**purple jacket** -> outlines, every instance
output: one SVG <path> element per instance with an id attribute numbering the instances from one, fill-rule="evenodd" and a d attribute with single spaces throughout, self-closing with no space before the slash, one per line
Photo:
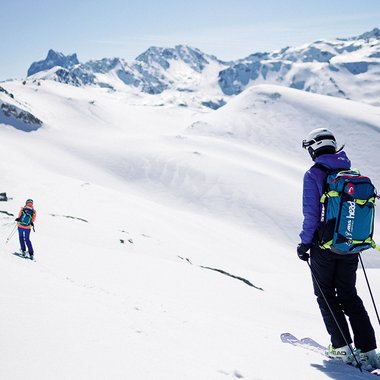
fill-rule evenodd
<path id="1" fill-rule="evenodd" d="M 321 214 L 321 205 L 320 201 L 323 191 L 324 181 L 326 174 L 323 170 L 317 167 L 312 167 L 304 174 L 303 191 L 303 211 L 304 219 L 301 233 L 300 234 L 301 242 L 305 244 L 310 244 L 312 241 L 316 231 L 319 226 Z M 315 163 L 321 164 L 331 170 L 338 169 L 350 169 L 351 163 L 344 151 L 341 151 L 335 154 L 325 154 L 316 158 Z"/>

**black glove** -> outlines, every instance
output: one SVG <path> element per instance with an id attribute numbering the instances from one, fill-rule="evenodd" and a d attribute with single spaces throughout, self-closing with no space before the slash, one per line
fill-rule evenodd
<path id="1" fill-rule="evenodd" d="M 306 252 L 311 248 L 311 244 L 307 244 L 301 243 L 297 245 L 297 252 L 298 256 L 301 260 L 306 261 L 308 260 L 310 256 L 309 253 Z"/>
<path id="2" fill-rule="evenodd" d="M 31 226 L 34 227 L 34 223 L 32 222 L 31 221 Z"/>
<path id="3" fill-rule="evenodd" d="M 20 221 L 20 218 L 16 218 L 15 221 L 18 222 Z"/>

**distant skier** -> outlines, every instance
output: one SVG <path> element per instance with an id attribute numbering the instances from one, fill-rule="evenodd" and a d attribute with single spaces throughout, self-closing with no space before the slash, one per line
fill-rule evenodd
<path id="1" fill-rule="evenodd" d="M 25 206 L 21 208 L 17 218 L 15 219 L 18 223 L 18 229 L 20 245 L 21 251 L 24 256 L 26 256 L 26 248 L 28 248 L 28 253 L 31 260 L 33 260 L 34 256 L 34 252 L 32 244 L 30 240 L 30 236 L 31 228 L 35 229 L 34 228 L 34 224 L 36 217 L 36 211 L 33 206 L 33 199 L 27 199 Z"/>
<path id="2" fill-rule="evenodd" d="M 351 344 L 352 340 L 345 314 L 349 319 L 353 334 L 357 356 L 365 367 L 380 368 L 380 362 L 376 349 L 377 348 L 375 334 L 368 315 L 362 301 L 357 294 L 356 287 L 356 273 L 358 265 L 358 253 L 339 254 L 332 252 L 330 248 L 321 249 L 318 232 L 321 223 L 322 207 L 320 201 L 324 188 L 325 179 L 329 170 L 345 170 L 350 169 L 351 163 L 343 149 L 337 149 L 336 140 L 332 132 L 327 129 L 322 128 L 313 130 L 303 142 L 303 148 L 307 149 L 312 159 L 316 163 L 304 174 L 303 191 L 303 227 L 300 234 L 301 242 L 296 249 L 300 259 L 306 261 L 310 258 L 310 263 L 313 276 L 313 287 L 326 328 L 331 337 L 328 354 L 347 363 L 354 362 L 350 348 L 347 344 Z"/>

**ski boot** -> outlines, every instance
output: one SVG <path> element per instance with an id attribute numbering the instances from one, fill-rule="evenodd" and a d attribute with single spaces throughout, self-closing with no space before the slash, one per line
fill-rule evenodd
<path id="1" fill-rule="evenodd" d="M 375 351 L 377 350 L 374 349 L 368 352 L 360 353 L 360 362 L 364 369 L 368 370 L 379 369 L 380 367 L 380 354 Z"/>
<path id="2" fill-rule="evenodd" d="M 327 350 L 326 351 L 326 355 L 331 358 L 338 360 L 340 360 L 347 364 L 352 364 L 354 360 L 349 346 L 348 345 L 338 348 L 334 348 L 330 343 Z"/>

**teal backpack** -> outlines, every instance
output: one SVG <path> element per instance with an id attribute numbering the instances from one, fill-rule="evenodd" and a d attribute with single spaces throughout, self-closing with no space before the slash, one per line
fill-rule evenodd
<path id="1" fill-rule="evenodd" d="M 322 249 L 331 249 L 332 252 L 340 254 L 357 253 L 370 248 L 380 249 L 376 244 L 373 239 L 375 212 L 375 201 L 378 196 L 375 188 L 370 179 L 366 176 L 362 176 L 358 170 L 344 170 L 330 171 L 326 168 L 316 164 L 316 165 L 327 173 L 325 184 L 324 192 L 320 200 L 322 204 L 321 224 L 319 230 L 319 244 Z"/>
<path id="2" fill-rule="evenodd" d="M 28 207 L 24 207 L 22 210 L 19 221 L 19 224 L 23 226 L 29 226 L 31 225 L 34 212 L 34 210 Z"/>

